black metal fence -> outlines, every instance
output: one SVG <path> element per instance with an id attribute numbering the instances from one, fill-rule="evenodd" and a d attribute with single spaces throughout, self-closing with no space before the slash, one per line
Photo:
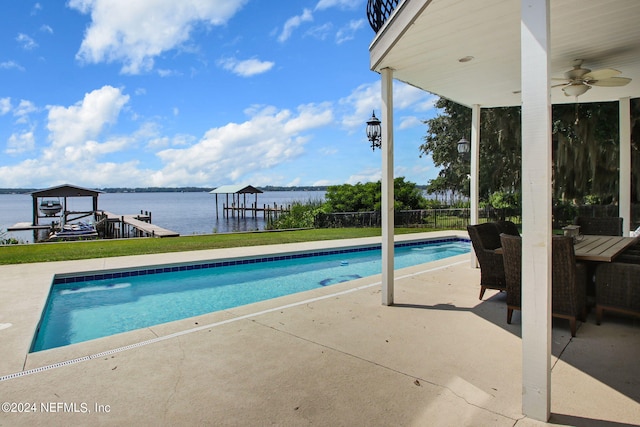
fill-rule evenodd
<path id="1" fill-rule="evenodd" d="M 396 211 L 394 217 L 395 227 L 445 229 L 465 229 L 470 222 L 470 209 L 465 208 L 457 209 L 433 209 Z M 381 227 L 381 216 L 380 212 L 369 211 L 371 212 L 359 212 L 325 213 L 316 215 L 314 222 L 315 228 L 370 227 Z M 614 217 L 619 216 L 617 205 L 586 205 L 575 207 L 558 206 L 553 209 L 553 227 L 558 229 L 572 223 L 576 216 L 597 217 Z M 489 207 L 479 210 L 479 222 L 502 220 L 508 220 L 521 225 L 521 214 L 519 210 L 511 209 L 497 209 Z M 632 209 L 632 220 L 631 229 L 635 229 L 640 223 L 640 204 L 633 204 Z"/>
<path id="2" fill-rule="evenodd" d="M 453 229 L 464 229 L 469 224 L 470 214 L 470 209 L 428 209 L 426 210 L 412 210 L 396 211 L 394 217 L 395 227 L 420 228 Z M 315 218 L 315 228 L 366 227 L 381 227 L 381 216 L 380 212 L 369 211 L 371 212 L 350 212 L 323 214 L 318 214 Z"/>

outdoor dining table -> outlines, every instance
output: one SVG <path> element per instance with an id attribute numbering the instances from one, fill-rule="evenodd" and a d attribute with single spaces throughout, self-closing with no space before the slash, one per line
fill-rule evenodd
<path id="1" fill-rule="evenodd" d="M 639 237 L 606 236 L 604 235 L 580 235 L 576 237 L 574 247 L 576 261 L 612 262 L 616 256 L 623 252 L 624 250 L 638 241 Z M 494 252 L 502 254 L 502 248 L 497 248 Z"/>
<path id="2" fill-rule="evenodd" d="M 638 237 L 607 236 L 601 235 L 578 235 L 574 246 L 576 261 L 583 261 L 612 262 L 616 256 L 623 252 L 624 250 L 638 241 Z"/>

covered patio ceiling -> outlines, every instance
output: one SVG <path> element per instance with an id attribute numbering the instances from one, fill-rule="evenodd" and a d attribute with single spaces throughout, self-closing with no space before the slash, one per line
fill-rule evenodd
<path id="1" fill-rule="evenodd" d="M 479 178 L 480 112 L 481 107 L 522 106 L 522 367 L 522 414 L 543 421 L 549 420 L 551 405 L 551 359 L 552 205 L 552 176 L 551 103 L 599 102 L 618 101 L 620 150 L 619 210 L 625 224 L 630 224 L 631 165 L 630 98 L 640 97 L 640 0 L 438 0 L 406 0 L 401 2 L 379 30 L 370 47 L 370 67 L 381 74 L 382 121 L 385 125 L 382 134 L 382 235 L 383 239 L 382 304 L 394 304 L 393 247 L 394 234 L 393 207 L 393 163 L 394 141 L 393 118 L 393 79 L 399 80 L 471 108 L 471 224 L 478 223 Z M 553 78 L 562 78 L 573 66 L 575 60 L 583 60 L 583 67 L 591 69 L 611 68 L 621 71 L 621 76 L 632 79 L 629 84 L 617 87 L 593 87 L 578 98 L 566 96 Z"/>
<path id="2" fill-rule="evenodd" d="M 520 0 L 451 1 L 447 0 L 412 0 L 401 2 L 375 38 L 370 48 L 371 70 L 379 71 L 387 67 L 392 68 L 396 79 L 467 106 L 477 104 L 483 107 L 514 106 L 521 105 Z M 579 102 L 593 102 L 616 101 L 623 97 L 640 98 L 640 0 L 564 0 L 550 2 L 551 35 L 550 74 L 551 78 L 563 78 L 565 72 L 573 68 L 574 59 L 584 60 L 583 67 L 589 69 L 612 68 L 623 72 L 620 76 L 633 79 L 628 85 L 620 87 L 594 87 L 578 98 Z M 575 103 L 577 98 L 566 96 L 560 86 L 552 89 L 552 104 Z M 473 56 L 469 62 L 459 60 Z"/>

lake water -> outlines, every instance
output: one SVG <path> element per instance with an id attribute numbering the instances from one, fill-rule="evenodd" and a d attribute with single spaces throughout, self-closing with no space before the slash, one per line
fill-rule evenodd
<path id="1" fill-rule="evenodd" d="M 218 218 L 216 218 L 216 196 L 207 192 L 191 193 L 164 192 L 166 193 L 102 193 L 98 198 L 98 209 L 122 215 L 137 214 L 142 211 L 152 213 L 152 223 L 183 235 L 220 233 L 238 231 L 264 230 L 266 224 L 262 214 L 254 218 L 249 215 L 244 218 L 235 217 L 224 218 L 222 208 L 226 201 L 226 195 L 218 195 Z M 0 194 L 0 231 L 5 231 L 17 222 L 32 222 L 32 197 L 28 194 Z M 258 194 L 258 207 L 265 205 L 288 205 L 294 202 L 324 201 L 325 191 L 275 191 Z M 91 210 L 91 197 L 67 198 L 67 209 L 78 211 Z M 33 233 L 28 231 L 6 233 L 5 237 L 14 237 L 23 241 L 33 242 Z M 246 204 L 250 205 L 255 202 L 255 195 L 247 195 Z M 241 203 L 245 202 L 241 195 Z"/>

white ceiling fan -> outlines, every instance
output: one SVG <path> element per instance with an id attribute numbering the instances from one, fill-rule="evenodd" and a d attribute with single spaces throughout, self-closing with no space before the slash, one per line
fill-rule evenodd
<path id="1" fill-rule="evenodd" d="M 583 60 L 579 59 L 574 61 L 573 69 L 566 72 L 563 78 L 553 78 L 553 80 L 564 80 L 565 82 L 552 87 L 562 86 L 565 96 L 572 96 L 577 97 L 587 92 L 592 86 L 611 87 L 627 85 L 632 79 L 624 77 L 618 77 L 622 72 L 610 68 L 606 68 L 595 70 L 591 70 L 586 68 L 582 68 Z"/>

